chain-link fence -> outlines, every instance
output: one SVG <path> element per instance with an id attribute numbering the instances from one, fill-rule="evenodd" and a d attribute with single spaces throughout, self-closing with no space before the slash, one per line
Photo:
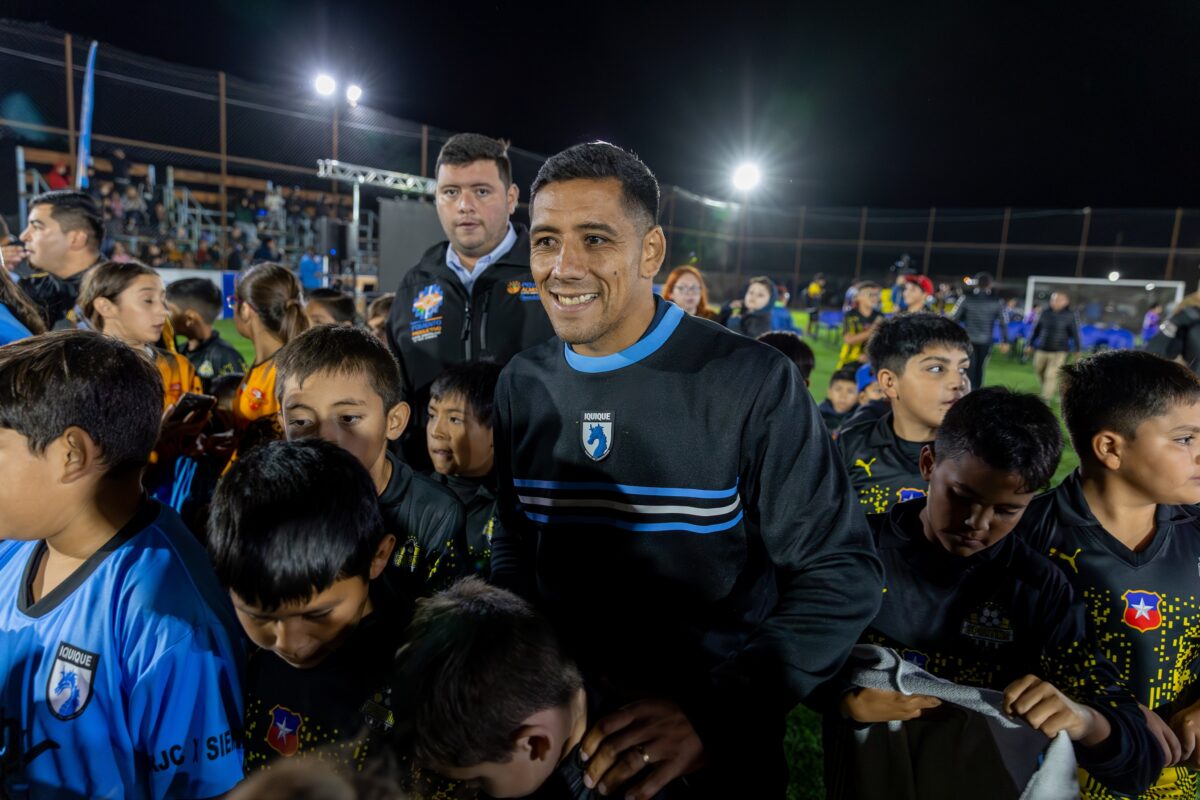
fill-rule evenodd
<path id="1" fill-rule="evenodd" d="M 857 278 L 887 279 L 890 266 L 906 252 L 916 268 L 940 281 L 955 282 L 982 270 L 996 275 L 1001 286 L 1019 294 L 1028 275 L 1103 277 L 1114 271 L 1133 279 L 1185 281 L 1191 288 L 1200 265 L 1200 210 L 980 209 L 777 208 L 760 205 L 746 206 L 703 197 L 675 187 L 663 187 L 663 222 L 669 235 L 668 266 L 694 262 L 706 271 L 714 298 L 729 298 L 750 275 L 766 274 L 795 291 L 819 272 L 827 277 L 831 294 Z M 138 171 L 153 165 L 160 183 L 170 166 L 176 192 L 187 188 L 189 202 L 206 207 L 213 219 L 230 220 L 236 199 L 245 191 L 262 193 L 266 181 L 298 190 L 307 199 L 349 216 L 348 187 L 317 177 L 316 160 L 328 158 L 398 172 L 429 176 L 438 151 L 451 133 L 333 98 L 322 100 L 310 94 L 292 95 L 220 73 L 178 66 L 101 44 L 96 67 L 93 148 L 98 172 L 103 176 L 107 156 L 120 146 Z M 0 141 L 9 146 L 0 160 L 0 213 L 19 225 L 20 197 L 35 190 L 29 171 L 45 171 L 74 151 L 88 42 L 47 27 L 3 20 L 0 24 Z M 510 150 L 517 184 L 528 188 L 545 157 L 514 147 Z M 381 190 L 362 187 L 362 208 L 372 210 Z"/>

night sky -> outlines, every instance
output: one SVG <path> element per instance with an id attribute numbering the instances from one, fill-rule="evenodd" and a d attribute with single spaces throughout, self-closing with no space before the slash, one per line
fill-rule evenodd
<path id="1" fill-rule="evenodd" d="M 717 196 L 730 196 L 728 170 L 744 155 L 760 159 L 769 180 L 762 198 L 785 205 L 1200 207 L 1200 5 L 1194 2 L 1110 3 L 880 3 L 605 3 L 339 2 L 253 0 L 183 3 L 159 2 L 5 4 L 4 15 L 48 24 L 157 58 L 230 73 L 291 92 L 305 92 L 318 68 L 363 84 L 366 105 L 447 130 L 476 130 L 508 138 L 520 147 L 547 155 L 584 139 L 603 138 L 636 150 L 665 182 Z"/>

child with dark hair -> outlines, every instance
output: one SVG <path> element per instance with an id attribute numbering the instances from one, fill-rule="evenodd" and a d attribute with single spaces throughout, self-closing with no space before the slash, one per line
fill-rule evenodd
<path id="1" fill-rule="evenodd" d="M 251 654 L 246 681 L 245 749 L 247 771 L 261 768 L 274 759 L 326 748 L 323 755 L 361 769 L 370 747 L 361 735 L 364 726 L 386 731 L 391 721 L 384 689 L 388 667 L 412 608 L 381 577 L 395 547 L 395 537 L 386 531 L 371 477 L 350 453 L 329 442 L 270 442 L 254 449 L 233 464 L 214 494 L 208 531 L 208 550 L 218 578 L 229 592 L 243 630 L 258 649 Z"/>
<path id="2" fill-rule="evenodd" d="M 602 711 L 597 693 L 586 688 L 579 669 L 561 644 L 550 622 L 519 596 L 467 576 L 433 597 L 420 601 L 396 661 L 392 684 L 399 718 L 411 722 L 397 743 L 420 766 L 479 787 L 487 796 L 497 798 L 530 797 L 540 800 L 564 800 L 597 796 L 584 782 L 585 765 L 580 748 L 590 725 L 598 720 Z M 685 796 L 681 783 L 672 783 L 658 798 Z M 615 786 L 602 794 L 616 794 Z"/>
<path id="3" fill-rule="evenodd" d="M 333 325 L 350 326 L 354 324 L 357 316 L 353 297 L 339 290 L 331 288 L 313 288 L 305 291 L 306 302 L 305 309 L 313 325 Z"/>
<path id="4" fill-rule="evenodd" d="M 223 302 L 221 291 L 214 282 L 206 278 L 187 278 L 172 282 L 166 289 L 166 299 L 174 332 L 187 338 L 184 354 L 194 367 L 206 394 L 212 393 L 213 378 L 228 374 L 245 372 L 245 362 L 235 347 L 221 338 L 214 325 L 221 313 Z"/>
<path id="5" fill-rule="evenodd" d="M 719 319 L 730 329 L 752 338 L 756 338 L 772 329 L 772 315 L 777 293 L 774 283 L 768 276 L 759 276 L 750 279 L 742 299 L 731 302 Z"/>
<path id="6" fill-rule="evenodd" d="M 63 331 L 0 347 L 0 643 L 0 708 L 20 726 L 12 737 L 5 733 L 4 797 L 212 797 L 230 790 L 241 777 L 241 682 L 244 654 L 234 614 L 201 548 L 173 511 L 145 498 L 140 479 L 159 435 L 163 392 L 160 376 L 151 361 L 113 338 L 86 331 Z M 22 763 L 8 760 L 16 749 L 25 749 Z"/>
<path id="7" fill-rule="evenodd" d="M 803 341 L 798 334 L 788 331 L 775 331 L 762 334 L 757 337 L 758 341 L 768 344 L 786 355 L 796 365 L 805 381 L 806 386 L 811 386 L 810 376 L 815 366 L 815 355 L 809 345 Z"/>
<path id="8" fill-rule="evenodd" d="M 1086 603 L 1057 568 L 1012 533 L 1037 491 L 1050 482 L 1063 448 L 1057 420 L 1040 399 L 992 387 L 968 395 L 947 412 L 934 442 L 921 450 L 920 468 L 929 485 L 929 496 L 894 505 L 888 513 L 869 517 L 886 576 L 882 608 L 863 636 L 864 642 L 893 649 L 931 674 L 958 684 L 1003 692 L 1003 710 L 1051 738 L 1064 730 L 1072 740 L 1078 762 L 1113 791 L 1139 793 L 1155 780 L 1164 756 L 1134 699 L 1088 630 Z M 842 717 L 859 724 L 890 723 L 923 717 L 946 700 L 877 688 L 855 688 L 844 673 L 836 688 Z M 898 732 L 889 724 L 854 738 L 843 722 L 835 746 L 827 748 L 830 797 L 857 796 L 852 787 L 866 775 L 868 757 L 855 764 L 855 748 Z M 902 765 L 900 771 L 914 776 L 916 797 L 974 785 L 976 764 L 965 758 L 939 760 L 936 774 Z M 928 725 L 951 725 L 950 717 L 933 715 Z"/>
<path id="9" fill-rule="evenodd" d="M 395 297 L 395 293 L 386 293 L 374 299 L 368 307 L 365 321 L 368 329 L 383 342 L 387 343 L 387 323 Z"/>
<path id="10" fill-rule="evenodd" d="M 1081 463 L 1078 470 L 1030 505 L 1018 533 L 1036 550 L 1049 556 L 1088 603 L 1090 620 L 1107 655 L 1142 705 L 1151 710 L 1148 720 L 1172 755 L 1149 797 L 1194 797 L 1197 789 L 1196 770 L 1200 765 L 1196 734 L 1200 727 L 1200 683 L 1196 677 L 1200 635 L 1196 543 L 1200 538 L 1200 381 L 1186 366 L 1143 352 L 1114 350 L 1065 366 L 1062 407 L 1065 424 Z M 1107 798 L 1113 795 L 1091 777 L 1082 785 L 1085 798 Z"/>
<path id="11" fill-rule="evenodd" d="M 452 581 L 459 571 L 458 555 L 466 550 L 463 509 L 454 493 L 412 469 L 389 451 L 388 444 L 402 435 L 410 420 L 410 408 L 403 395 L 397 362 L 386 346 L 363 329 L 319 325 L 296 338 L 278 352 L 276 360 L 284 433 L 288 441 L 311 437 L 325 439 L 349 451 L 370 472 L 388 532 L 400 542 L 391 559 L 390 573 L 398 591 L 408 599 L 424 595 Z"/>
<path id="12" fill-rule="evenodd" d="M 495 388 L 502 368 L 494 362 L 469 362 L 448 368 L 431 384 L 426 431 L 428 449 L 437 480 L 455 493 L 466 511 L 466 553 L 459 561 L 465 570 L 486 577 L 490 571 L 491 541 L 500 524 L 497 518 L 493 439 Z"/>
<path id="13" fill-rule="evenodd" d="M 893 504 L 924 495 L 926 482 L 919 468 L 920 452 L 931 441 L 947 410 L 969 390 L 965 378 L 970 359 L 970 342 L 962 328 L 944 317 L 924 313 L 901 314 L 879 323 L 866 347 L 875 378 L 891 406 L 881 417 L 843 426 L 837 441 L 844 463 L 858 497 L 869 513 L 883 513 Z"/>
<path id="14" fill-rule="evenodd" d="M 878 284 L 869 281 L 858 284 L 853 299 L 853 307 L 845 313 L 842 326 L 843 344 L 839 357 L 838 369 L 856 367 L 861 361 L 865 345 L 875 328 L 883 319 L 883 315 L 878 308 L 880 302 L 881 290 Z"/>
<path id="15" fill-rule="evenodd" d="M 843 421 L 857 405 L 858 399 L 857 385 L 854 370 L 849 369 L 835 371 L 831 377 L 826 397 L 818 407 L 827 428 L 832 433 L 839 429 Z"/>

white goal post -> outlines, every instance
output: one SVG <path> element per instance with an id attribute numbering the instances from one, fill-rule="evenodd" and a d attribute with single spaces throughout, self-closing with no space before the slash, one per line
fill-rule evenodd
<path id="1" fill-rule="evenodd" d="M 1061 291 L 1067 293 L 1074 308 L 1084 324 L 1092 324 L 1121 327 L 1139 333 L 1143 316 L 1153 304 L 1161 303 L 1167 312 L 1185 296 L 1185 283 L 1181 281 L 1127 279 L 1081 278 L 1053 276 L 1032 276 L 1027 279 L 1025 314 L 1029 314 L 1035 305 L 1046 306 L 1052 293 Z"/>

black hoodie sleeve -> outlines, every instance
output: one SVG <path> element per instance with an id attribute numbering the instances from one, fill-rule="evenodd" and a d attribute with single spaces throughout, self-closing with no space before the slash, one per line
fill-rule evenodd
<path id="1" fill-rule="evenodd" d="M 494 407 L 495 419 L 493 435 L 497 484 L 497 516 L 500 522 L 493 534 L 490 570 L 492 583 L 532 599 L 534 586 L 533 576 L 535 539 L 534 534 L 520 509 L 512 476 L 511 413 L 510 373 L 507 369 L 501 373 L 497 384 Z"/>
<path id="2" fill-rule="evenodd" d="M 785 712 L 837 674 L 865 627 L 872 621 L 881 604 L 882 570 L 866 520 L 801 376 L 785 359 L 778 359 L 764 379 L 744 425 L 742 437 L 742 482 L 748 522 L 755 528 L 775 571 L 779 595 L 775 606 L 741 648 L 710 672 L 710 693 L 686 711 L 709 752 L 737 752 L 740 740 L 751 734 L 755 719 Z"/>

